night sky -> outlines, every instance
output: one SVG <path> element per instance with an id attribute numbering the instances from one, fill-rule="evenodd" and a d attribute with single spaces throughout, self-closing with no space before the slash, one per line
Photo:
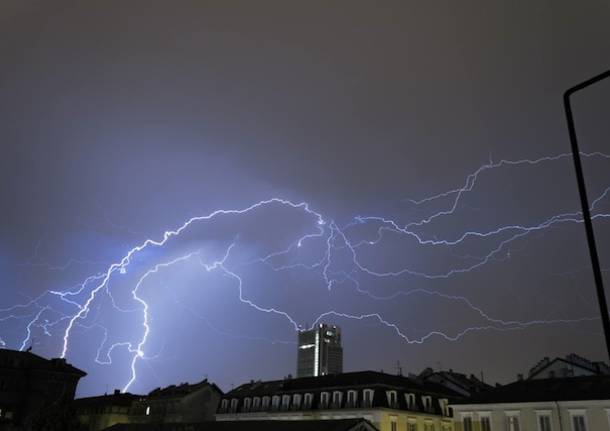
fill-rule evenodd
<path id="1" fill-rule="evenodd" d="M 89 374 L 79 385 L 78 395 L 98 394 L 118 388 L 141 394 L 159 386 L 208 378 L 225 390 L 251 379 L 278 379 L 296 371 L 296 330 L 322 321 L 342 326 L 346 371 L 372 369 L 395 373 L 398 360 L 405 372 L 418 372 L 427 366 L 484 375 L 486 382 L 508 382 L 543 358 L 574 352 L 594 360 L 606 360 L 561 97 L 566 88 L 610 68 L 610 1 L 567 1 L 186 1 L 59 1 L 3 0 L 0 11 L 0 345 L 52 357 L 62 356 Z M 610 268 L 610 176 L 610 81 L 575 95 L 574 108 L 603 267 Z"/>

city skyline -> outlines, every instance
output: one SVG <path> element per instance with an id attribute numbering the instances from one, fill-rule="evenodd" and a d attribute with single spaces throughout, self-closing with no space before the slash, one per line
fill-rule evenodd
<path id="1" fill-rule="evenodd" d="M 180 9 L 153 0 L 145 10 L 137 1 L 103 7 L 61 0 L 62 7 L 12 0 L 3 5 L 0 53 L 10 67 L 0 70 L 0 113 L 5 119 L 0 174 L 3 222 L 0 226 L 0 346 L 60 358 L 89 373 L 79 384 L 79 395 L 97 394 L 117 388 L 138 393 L 179 381 L 199 382 L 204 375 L 224 389 L 253 378 L 272 379 L 296 372 L 298 333 L 324 323 L 341 327 L 345 371 L 392 369 L 399 360 L 407 373 L 431 367 L 486 375 L 490 382 L 508 382 L 542 357 L 577 353 L 593 360 L 607 361 L 581 216 L 561 98 L 565 89 L 608 68 L 610 5 L 602 1 L 517 4 L 480 2 L 430 5 L 390 1 L 379 7 L 357 2 L 286 5 L 281 2 L 185 3 Z M 610 82 L 575 96 L 574 109 L 604 275 L 610 267 L 610 158 L 609 137 Z"/>

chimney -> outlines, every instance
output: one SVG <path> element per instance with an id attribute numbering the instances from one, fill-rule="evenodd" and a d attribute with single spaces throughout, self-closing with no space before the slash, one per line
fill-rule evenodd
<path id="1" fill-rule="evenodd" d="M 120 395 L 121 392 L 120 389 L 114 389 L 113 395 L 116 396 Z"/>

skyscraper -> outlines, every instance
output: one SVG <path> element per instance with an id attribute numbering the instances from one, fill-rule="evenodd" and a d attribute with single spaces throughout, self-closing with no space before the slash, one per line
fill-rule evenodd
<path id="1" fill-rule="evenodd" d="M 339 327 L 324 324 L 320 324 L 313 329 L 299 332 L 298 339 L 297 377 L 320 376 L 330 374 L 335 374 L 342 373 L 343 367 L 343 353 L 341 343 L 341 331 Z"/>

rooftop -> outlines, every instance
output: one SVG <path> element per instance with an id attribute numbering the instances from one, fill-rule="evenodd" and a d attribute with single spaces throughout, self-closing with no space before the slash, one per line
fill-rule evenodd
<path id="1" fill-rule="evenodd" d="M 371 388 L 376 387 L 394 388 L 417 393 L 436 394 L 444 396 L 460 396 L 460 395 L 443 386 L 433 382 L 425 382 L 398 375 L 394 375 L 372 371 L 353 372 L 313 377 L 289 378 L 283 380 L 267 381 L 255 381 L 241 385 L 226 394 L 226 397 L 237 397 L 263 395 L 278 392 L 295 392 L 308 390 L 355 387 Z"/>
<path id="2" fill-rule="evenodd" d="M 566 401 L 593 400 L 610 400 L 610 376 L 584 376 L 580 377 L 557 378 L 530 380 L 523 380 L 495 388 L 484 392 L 478 393 L 467 399 L 456 402 L 455 404 L 485 404 L 531 402 Z"/>
<path id="3" fill-rule="evenodd" d="M 53 371 L 76 375 L 82 378 L 87 373 L 79 369 L 66 362 L 66 360 L 62 358 L 47 359 L 37 355 L 29 351 L 19 351 L 7 349 L 0 349 L 0 368 L 5 368 L 39 370 Z"/>

